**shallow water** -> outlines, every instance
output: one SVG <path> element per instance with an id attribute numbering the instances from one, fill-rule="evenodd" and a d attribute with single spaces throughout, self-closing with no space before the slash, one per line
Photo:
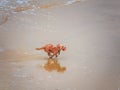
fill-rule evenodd
<path id="1" fill-rule="evenodd" d="M 119 24 L 120 22 L 119 10 L 120 10 L 119 4 L 119 0 L 115 0 L 115 3 L 111 0 L 100 0 L 102 1 L 96 0 L 85 0 L 78 3 L 74 3 L 76 1 L 68 0 L 61 0 L 61 2 L 57 0 L 53 0 L 49 3 L 45 2 L 43 3 L 40 1 L 34 8 L 32 5 L 28 6 L 25 2 L 20 2 L 22 6 L 9 2 L 10 3 L 5 2 L 8 0 L 1 0 L 0 3 L 1 9 L 0 14 L 0 24 L 1 22 L 0 29 L 0 90 L 61 90 L 119 90 L 120 88 L 120 36 Z M 61 43 L 67 47 L 67 52 L 61 52 L 61 55 L 53 60 L 50 60 L 45 52 L 41 51 L 40 52 L 35 50 L 36 47 L 40 47 L 47 43 L 51 43 L 56 44 Z M 12 5 L 16 7 L 7 9 L 7 7 Z M 26 0 L 27 2 L 32 0 Z M 6 8 L 1 8 L 3 6 Z M 18 5 L 20 9 L 18 10 Z M 70 1 L 73 3 L 72 5 Z M 14 11 L 17 10 L 17 12 Z"/>

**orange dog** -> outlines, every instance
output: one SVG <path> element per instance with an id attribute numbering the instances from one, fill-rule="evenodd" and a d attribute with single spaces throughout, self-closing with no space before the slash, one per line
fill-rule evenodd
<path id="1" fill-rule="evenodd" d="M 61 50 L 64 51 L 66 50 L 66 47 L 62 46 L 64 45 L 59 44 L 55 46 L 52 44 L 48 44 L 40 48 L 36 48 L 36 50 L 43 50 L 47 53 L 50 58 L 51 58 L 55 57 L 53 56 L 58 57 L 58 55 L 60 55 Z"/>

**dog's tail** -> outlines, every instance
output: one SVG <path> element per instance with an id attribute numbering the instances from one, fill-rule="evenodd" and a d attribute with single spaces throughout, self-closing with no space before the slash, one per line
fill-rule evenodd
<path id="1" fill-rule="evenodd" d="M 43 47 L 41 48 L 35 48 L 35 50 L 43 50 L 45 48 Z"/>

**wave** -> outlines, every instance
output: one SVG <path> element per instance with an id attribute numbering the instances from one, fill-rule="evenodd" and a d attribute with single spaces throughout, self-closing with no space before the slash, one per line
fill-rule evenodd
<path id="1" fill-rule="evenodd" d="M 5 24 L 3 23 L 7 22 L 8 19 L 11 14 L 24 11 L 36 9 L 42 9 L 57 8 L 66 6 L 80 2 L 80 0 L 10 0 L 12 1 L 7 0 L 3 0 L 1 1 L 0 2 L 0 25 Z"/>

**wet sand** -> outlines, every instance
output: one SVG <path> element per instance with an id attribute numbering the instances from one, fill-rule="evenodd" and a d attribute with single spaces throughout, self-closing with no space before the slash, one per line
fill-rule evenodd
<path id="1" fill-rule="evenodd" d="M 78 3 L 70 5 L 65 7 L 61 7 L 45 9 L 40 9 L 30 10 L 9 14 L 9 18 L 4 24 L 0 25 L 0 90 L 119 90 L 120 88 L 120 29 L 119 31 L 120 25 L 120 12 L 119 14 L 120 6 L 120 0 L 114 0 L 114 2 L 111 0 L 85 0 Z M 48 57 L 46 53 L 42 51 L 37 51 L 34 49 L 48 43 L 52 43 L 55 44 L 60 43 L 64 44 L 67 48 L 67 52 L 62 52 L 61 55 L 53 60 L 48 59 Z"/>

